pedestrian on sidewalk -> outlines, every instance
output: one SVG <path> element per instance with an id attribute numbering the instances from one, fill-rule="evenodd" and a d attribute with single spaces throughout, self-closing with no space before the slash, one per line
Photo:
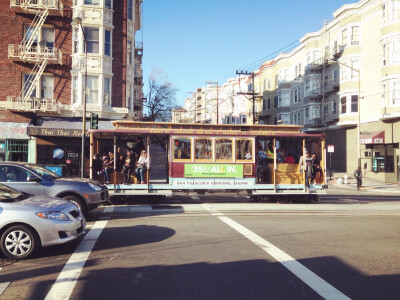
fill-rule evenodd
<path id="1" fill-rule="evenodd" d="M 356 169 L 358 170 L 355 170 L 354 174 L 353 174 L 357 181 L 357 190 L 360 190 L 360 188 L 362 185 L 362 175 L 361 166 L 360 166 Z"/>

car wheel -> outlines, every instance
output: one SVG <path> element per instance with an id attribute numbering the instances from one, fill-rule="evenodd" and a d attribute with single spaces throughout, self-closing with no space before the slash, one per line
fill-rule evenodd
<path id="1" fill-rule="evenodd" d="M 75 196 L 71 195 L 67 195 L 62 198 L 68 200 L 72 202 L 78 206 L 84 216 L 87 217 L 88 213 L 86 205 L 81 199 Z"/>
<path id="2" fill-rule="evenodd" d="M 19 260 L 25 259 L 31 257 L 36 251 L 40 245 L 40 241 L 38 235 L 33 230 L 28 227 L 24 225 L 17 225 L 7 229 L 1 237 L 1 243 L 0 247 L 4 255 L 10 259 Z"/>

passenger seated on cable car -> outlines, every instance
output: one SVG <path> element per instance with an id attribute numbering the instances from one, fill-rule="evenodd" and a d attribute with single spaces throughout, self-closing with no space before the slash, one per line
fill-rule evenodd
<path id="1" fill-rule="evenodd" d="M 247 153 L 246 151 L 245 158 L 247 160 L 253 159 L 252 158 L 252 156 L 250 151 L 248 151 Z"/>

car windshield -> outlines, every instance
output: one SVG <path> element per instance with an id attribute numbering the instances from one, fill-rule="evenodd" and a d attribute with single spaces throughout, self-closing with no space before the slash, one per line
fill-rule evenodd
<path id="1" fill-rule="evenodd" d="M 60 178 L 58 175 L 47 169 L 39 165 L 26 165 L 26 167 L 27 167 L 34 171 L 38 174 L 42 176 L 43 178 L 47 180 L 51 180 L 55 179 Z"/>
<path id="2" fill-rule="evenodd" d="M 0 185 L 0 202 L 4 202 L 17 201 L 25 199 L 28 196 L 24 194 L 8 187 L 1 184 Z"/>

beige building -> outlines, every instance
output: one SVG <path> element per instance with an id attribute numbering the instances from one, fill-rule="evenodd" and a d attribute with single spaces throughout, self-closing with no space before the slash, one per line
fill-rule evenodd
<path id="1" fill-rule="evenodd" d="M 268 124 L 276 124 L 279 120 L 284 124 L 299 124 L 304 126 L 304 132 L 325 132 L 327 136 L 327 145 L 333 145 L 332 162 L 332 169 L 352 173 L 360 162 L 365 176 L 393 183 L 400 182 L 400 51 L 400 0 L 362 0 L 356 3 L 344 5 L 333 13 L 334 20 L 326 23 L 318 32 L 308 33 L 300 39 L 300 44 L 289 53 L 282 53 L 274 59 L 263 64 L 256 73 L 254 90 L 263 98 L 258 108 L 259 121 Z"/>

